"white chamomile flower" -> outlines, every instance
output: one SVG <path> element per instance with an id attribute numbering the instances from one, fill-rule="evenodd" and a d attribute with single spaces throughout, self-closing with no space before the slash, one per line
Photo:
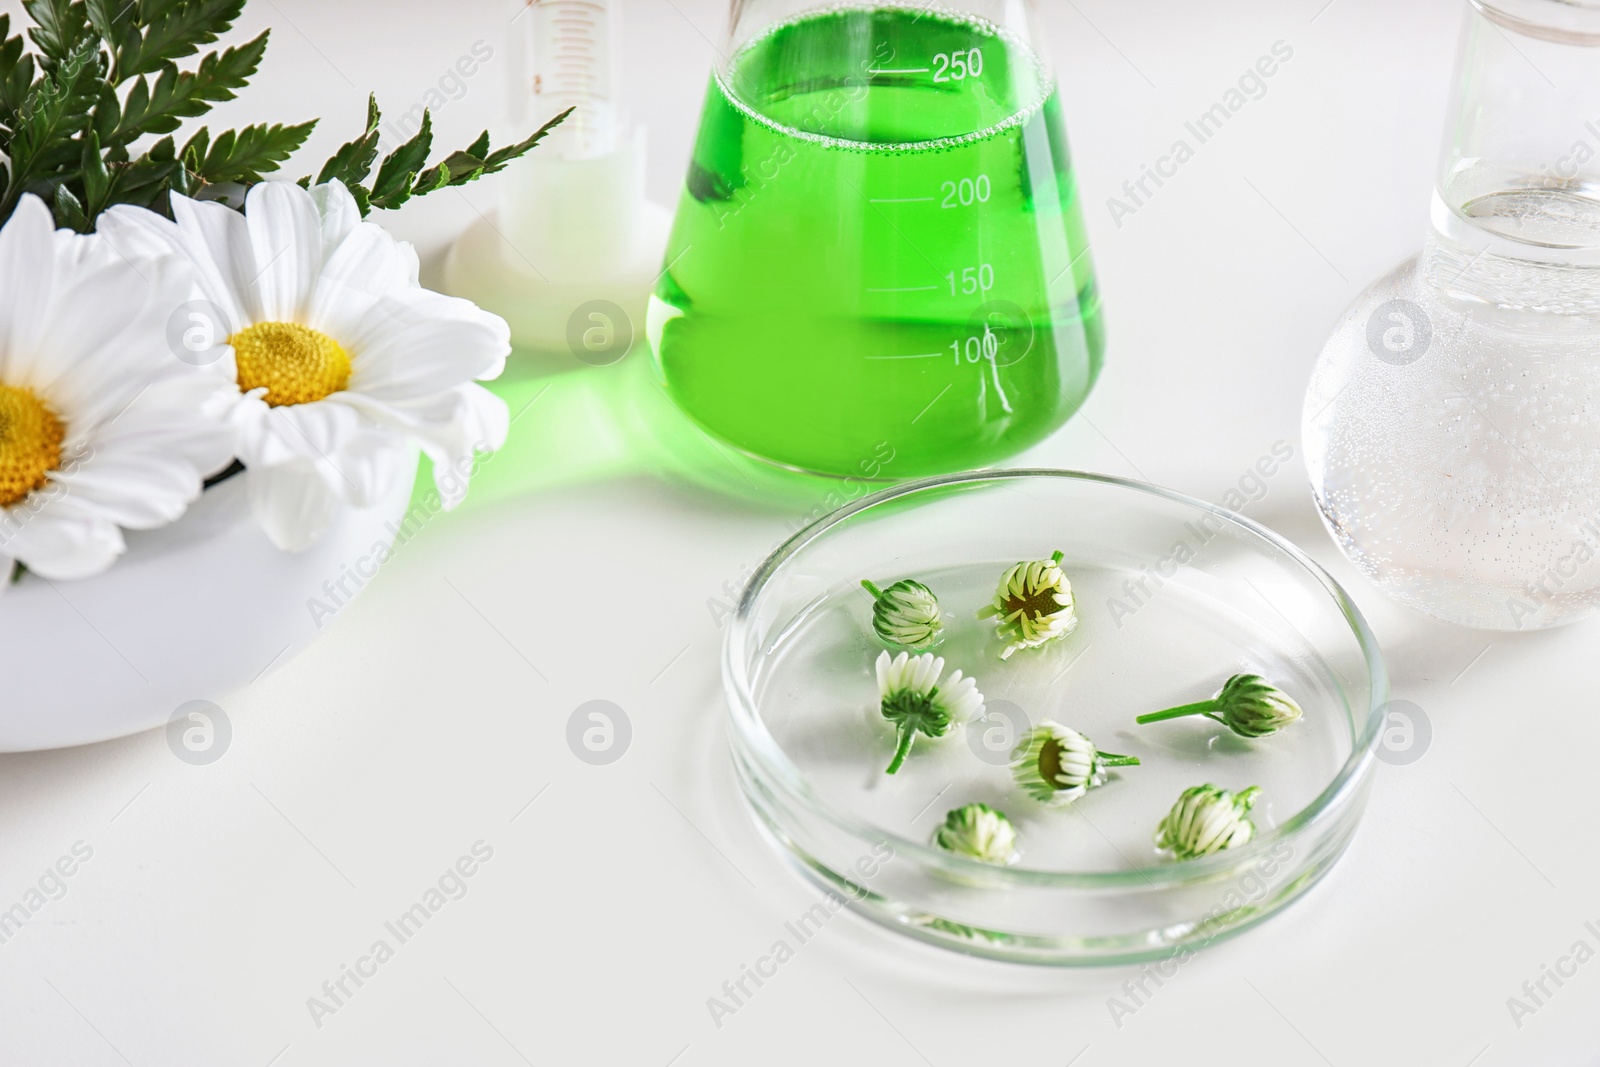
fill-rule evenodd
<path id="1" fill-rule="evenodd" d="M 1073 632 L 1078 623 L 1071 584 L 1059 565 L 1064 553 L 1057 551 L 1050 559 L 1017 563 L 1006 571 L 1000 581 L 994 600 L 979 611 L 978 618 L 997 618 L 999 635 L 1008 642 L 1000 657 L 1006 659 L 1020 649 L 1037 647 Z"/>
<path id="2" fill-rule="evenodd" d="M 949 811 L 934 837 L 935 844 L 942 849 L 983 862 L 999 865 L 1008 865 L 1017 861 L 1019 854 L 1016 847 L 1017 835 L 1015 828 L 1006 814 L 978 801 Z"/>
<path id="3" fill-rule="evenodd" d="M 431 458 L 443 507 L 459 504 L 474 455 L 503 445 L 509 422 L 505 404 L 474 382 L 498 377 L 510 348 L 507 323 L 470 303 L 420 288 L 415 250 L 360 216 L 356 201 L 337 181 L 307 189 L 288 181 L 270 181 L 251 188 L 242 214 L 224 206 L 172 195 L 173 223 L 145 210 L 116 206 L 101 217 L 100 229 L 120 244 L 138 234 L 156 237 L 197 268 L 199 293 L 224 320 L 216 366 L 237 388 L 229 416 L 255 514 L 274 543 L 287 551 L 308 548 L 324 534 L 343 505 L 368 506 L 392 488 L 414 444 Z"/>
<path id="4" fill-rule="evenodd" d="M 1160 824 L 1155 837 L 1156 848 L 1173 852 L 1178 860 L 1189 860 L 1245 844 L 1253 838 L 1256 828 L 1247 815 L 1261 790 L 1255 785 L 1235 794 L 1205 783 L 1186 790 Z"/>
<path id="5" fill-rule="evenodd" d="M 227 400 L 215 380 L 178 361 L 166 344 L 169 315 L 187 298 L 192 280 L 185 266 L 149 246 L 122 254 L 103 238 L 56 229 L 49 211 L 37 197 L 25 195 L 0 233 L 0 591 L 17 560 L 42 577 L 55 580 L 83 579 L 107 569 L 125 549 L 122 530 L 154 529 L 173 522 L 202 491 L 204 477 L 229 463 L 231 438 L 216 416 Z"/>
<path id="6" fill-rule="evenodd" d="M 1035 799 L 1048 805 L 1057 806 L 1072 802 L 1107 780 L 1107 768 L 1138 765 L 1138 758 L 1099 751 L 1089 738 L 1075 730 L 1047 720 L 1032 729 L 1018 744 L 1012 754 L 1012 774 L 1017 783 Z"/>
<path id="7" fill-rule="evenodd" d="M 903 651 L 893 658 L 884 650 L 875 664 L 880 696 L 880 711 L 884 718 L 896 726 L 898 734 L 897 747 L 886 773 L 895 774 L 904 762 L 918 731 L 931 738 L 943 738 L 956 725 L 967 722 L 984 710 L 984 700 L 973 679 L 956 670 L 941 682 L 945 659 L 925 653 L 914 657 Z"/>
<path id="8" fill-rule="evenodd" d="M 862 581 L 862 586 L 874 597 L 873 628 L 878 637 L 886 643 L 900 648 L 919 650 L 936 645 L 943 637 L 943 619 L 937 598 L 927 586 L 914 580 L 904 579 L 883 590 L 870 581 Z"/>
<path id="9" fill-rule="evenodd" d="M 1207 700 L 1139 716 L 1135 721 L 1144 724 L 1195 715 L 1204 715 L 1247 738 L 1259 738 L 1275 733 L 1302 718 L 1303 711 L 1293 699 L 1258 675 L 1240 674 L 1230 677 L 1213 697 Z"/>

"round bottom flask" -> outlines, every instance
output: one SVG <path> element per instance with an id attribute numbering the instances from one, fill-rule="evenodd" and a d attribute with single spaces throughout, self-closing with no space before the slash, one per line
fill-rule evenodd
<path id="1" fill-rule="evenodd" d="M 1304 413 L 1305 450 L 1315 496 L 1326 524 L 1344 553 L 1391 596 L 1436 617 L 1483 629 L 1516 630 L 1561 625 L 1600 606 L 1600 181 L 1591 162 L 1600 158 L 1600 9 L 1543 0 L 1473 5 L 1467 29 L 1454 117 L 1433 211 L 1433 230 L 1422 253 L 1370 287 L 1348 311 L 1324 347 L 1312 377 Z"/>

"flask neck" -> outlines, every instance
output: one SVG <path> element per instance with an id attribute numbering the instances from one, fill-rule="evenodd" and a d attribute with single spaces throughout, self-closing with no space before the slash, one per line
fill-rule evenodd
<path id="1" fill-rule="evenodd" d="M 1447 287 L 1502 304 L 1594 314 L 1600 305 L 1583 294 L 1600 291 L 1600 0 L 1472 0 L 1461 44 L 1447 136 L 1437 180 L 1432 217 L 1435 236 L 1429 259 L 1449 274 Z M 1551 285 L 1567 293 L 1551 302 Z"/>

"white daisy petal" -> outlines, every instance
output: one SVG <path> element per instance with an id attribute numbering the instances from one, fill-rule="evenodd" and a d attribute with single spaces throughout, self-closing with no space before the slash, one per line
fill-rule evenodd
<path id="1" fill-rule="evenodd" d="M 183 456 L 202 474 L 209 475 L 227 467 L 233 458 L 234 432 L 222 419 L 230 405 L 226 391 L 206 375 L 180 372 L 166 375 L 147 386 L 134 401 L 99 427 L 96 436 L 108 445 L 136 447 L 143 450 L 171 451 Z"/>
<path id="2" fill-rule="evenodd" d="M 272 543 L 282 551 L 302 552 L 316 544 L 331 526 L 339 511 L 340 499 L 311 460 L 301 459 L 292 462 L 250 469 L 246 473 L 248 494 L 253 513 Z"/>
<path id="3" fill-rule="evenodd" d="M 261 469 L 284 463 L 309 463 L 328 487 L 347 502 L 358 507 L 368 506 L 390 490 L 401 473 L 401 463 L 415 455 L 404 434 L 363 419 L 355 409 L 336 402 L 263 408 L 253 435 L 245 438 L 239 454 L 248 468 Z"/>
<path id="4" fill-rule="evenodd" d="M 435 394 L 469 381 L 499 376 L 510 348 L 508 330 L 503 319 L 485 313 L 472 319 L 428 317 L 388 300 L 379 306 L 384 318 L 382 327 L 368 335 L 351 376 L 349 389 L 381 399 L 400 400 Z"/>
<path id="5" fill-rule="evenodd" d="M 403 241 L 399 242 L 401 253 L 405 258 L 406 278 L 408 287 L 415 289 L 420 287 L 420 264 L 418 255 L 413 245 Z M 457 300 L 428 290 L 424 290 L 428 295 L 442 299 Z M 469 301 L 461 300 L 458 302 L 470 304 Z"/>
<path id="6" fill-rule="evenodd" d="M 345 444 L 334 461 L 335 465 L 348 487 L 349 502 L 358 507 L 368 507 L 386 495 L 402 476 L 405 461 L 413 455 L 413 450 L 402 435 L 376 428 L 365 430 Z"/>
<path id="7" fill-rule="evenodd" d="M 102 519 L 69 517 L 45 508 L 11 532 L 0 527 L 0 549 L 24 563 L 32 572 L 50 580 L 71 581 L 91 577 L 106 570 L 125 549 L 125 543 L 119 530 L 113 522 Z"/>
<path id="8" fill-rule="evenodd" d="M 434 465 L 435 479 L 447 509 L 454 507 L 465 494 L 464 479 L 477 453 L 494 451 L 503 446 L 509 428 L 509 412 L 504 402 L 478 385 L 467 385 L 438 396 L 405 404 L 389 405 L 350 391 L 329 399 L 357 409 L 376 423 L 391 427 L 416 441 Z M 454 470 L 460 477 L 445 477 Z"/>
<path id="9" fill-rule="evenodd" d="M 39 343 L 28 383 L 37 390 L 49 390 L 57 403 L 69 406 L 92 399 L 106 398 L 106 383 L 130 384 L 177 363 L 168 351 L 164 336 L 166 321 L 187 294 L 192 275 L 174 270 L 176 262 L 127 261 L 100 238 L 87 238 L 105 253 L 82 261 L 80 268 L 57 282 L 53 296 L 48 337 Z M 129 346 L 125 339 L 129 333 L 148 339 L 141 346 Z"/>
<path id="10" fill-rule="evenodd" d="M 253 186 L 246 201 L 246 219 L 257 270 L 252 278 L 259 303 L 261 322 L 302 322 L 323 262 L 322 223 L 311 194 L 292 182 L 263 182 Z"/>
<path id="11" fill-rule="evenodd" d="M 170 255 L 177 230 L 171 221 L 150 211 L 126 205 L 118 205 L 103 213 L 96 221 L 95 234 L 105 239 L 106 244 L 125 258 L 132 261 L 156 260 Z"/>
<path id="12" fill-rule="evenodd" d="M 201 486 L 194 467 L 181 455 L 163 455 L 141 449 L 102 449 L 88 461 L 55 479 L 67 497 L 76 504 L 89 503 L 100 516 L 125 529 L 155 529 L 175 521 L 200 492 Z"/>
<path id="13" fill-rule="evenodd" d="M 300 451 L 289 448 L 280 435 L 274 432 L 269 422 L 273 409 L 260 398 L 261 389 L 242 396 L 229 410 L 226 417 L 235 432 L 235 452 L 241 462 L 248 466 L 258 467 L 293 461 L 301 456 Z"/>
<path id="14" fill-rule="evenodd" d="M 364 223 L 350 232 L 343 241 L 331 250 L 314 288 L 306 313 L 306 323 L 341 339 L 341 343 L 363 352 L 372 344 L 366 333 L 372 326 L 384 323 L 398 308 L 373 316 L 372 310 L 381 300 L 402 296 L 407 290 L 407 265 L 398 243 L 386 232 L 374 224 Z"/>
<path id="15" fill-rule="evenodd" d="M 203 478 L 226 467 L 231 460 L 233 436 L 229 428 L 205 410 L 216 406 L 217 389 L 198 375 L 161 379 L 148 387 L 118 415 L 95 429 L 52 478 L 66 495 L 55 507 L 72 514 L 86 501 L 124 528 L 154 528 L 176 519 L 201 492 Z"/>
<path id="16" fill-rule="evenodd" d="M 337 179 L 314 187 L 309 190 L 313 203 L 321 218 L 320 222 L 323 241 L 324 259 L 363 221 L 359 206 L 344 184 Z"/>
<path id="17" fill-rule="evenodd" d="M 35 352 L 49 303 L 54 270 L 52 256 L 40 254 L 51 245 L 54 224 L 49 212 L 37 197 L 25 196 L 0 234 L 0 336 L 6 343 L 0 350 L 0 381 L 9 380 L 16 365 Z"/>
<path id="18" fill-rule="evenodd" d="M 272 432 L 300 456 L 332 458 L 364 429 L 362 421 L 351 407 L 339 404 L 317 403 L 311 404 L 285 405 L 271 408 L 266 421 Z"/>
<path id="19" fill-rule="evenodd" d="M 253 284 L 257 268 L 246 221 L 239 213 L 219 203 L 195 201 L 173 194 L 171 204 L 175 225 L 147 212 L 138 213 L 137 220 L 155 234 L 165 234 L 176 252 L 188 258 L 194 268 L 204 297 L 217 305 L 229 319 L 228 326 L 230 332 L 260 319 L 260 305 Z M 115 220 L 122 209 L 114 208 L 96 223 L 103 230 L 109 217 Z"/>

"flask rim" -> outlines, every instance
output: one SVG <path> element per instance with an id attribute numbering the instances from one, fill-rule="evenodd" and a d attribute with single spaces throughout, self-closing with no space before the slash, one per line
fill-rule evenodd
<path id="1" fill-rule="evenodd" d="M 1470 0 L 1472 7 L 1486 19 L 1498 26 L 1525 36 L 1556 43 L 1600 48 L 1600 0 Z"/>

